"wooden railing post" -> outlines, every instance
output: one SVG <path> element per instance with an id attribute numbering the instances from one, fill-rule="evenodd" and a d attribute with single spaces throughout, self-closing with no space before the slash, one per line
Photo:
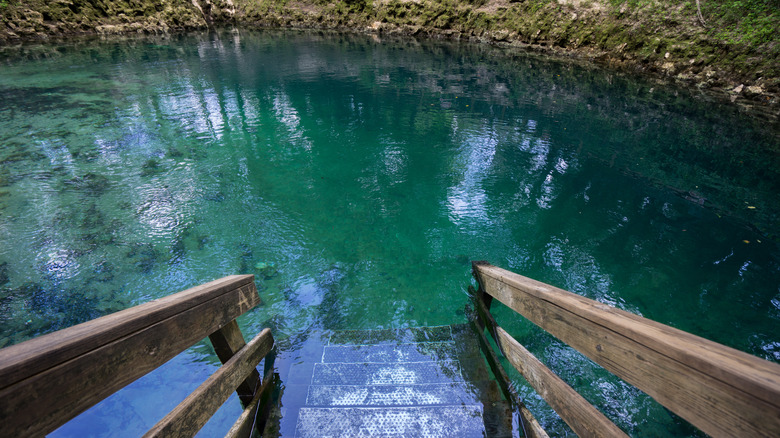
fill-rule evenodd
<path id="1" fill-rule="evenodd" d="M 208 336 L 220 361 L 224 364 L 246 345 L 244 338 L 236 320 L 234 320 Z M 260 375 L 255 368 L 238 387 L 236 391 L 241 401 L 243 407 L 246 408 L 254 397 L 255 391 L 258 387 L 260 383 Z"/>
<path id="2" fill-rule="evenodd" d="M 258 432 L 262 433 L 270 415 L 271 408 L 278 400 L 278 387 L 280 383 L 280 379 L 274 367 L 277 353 L 276 346 L 265 356 L 264 368 L 263 391 L 264 391 L 260 400 L 255 425 Z"/>
<path id="3" fill-rule="evenodd" d="M 548 438 L 547 434 L 519 397 L 515 390 L 509 385 L 510 379 L 501 365 L 497 356 L 489 344 L 484 332 L 485 328 L 489 327 L 491 335 L 498 346 L 499 351 L 503 354 L 496 330 L 497 326 L 496 322 L 489 310 L 494 298 L 485 292 L 477 273 L 476 267 L 485 262 L 475 261 L 473 265 L 473 274 L 478 283 L 478 290 L 469 285 L 468 290 L 473 300 L 476 316 L 472 322 L 479 342 L 486 359 L 505 397 L 512 405 L 515 416 L 523 432 L 523 436 L 529 438 Z"/>
<path id="4" fill-rule="evenodd" d="M 476 297 L 479 301 L 483 303 L 486 310 L 489 311 L 493 300 L 493 297 L 489 294 L 485 292 L 484 284 L 483 286 L 482 282 L 481 277 L 478 272 L 478 267 L 488 263 L 484 261 L 472 261 L 472 274 L 475 279 L 478 283 L 478 288 L 476 292 Z"/>
<path id="5" fill-rule="evenodd" d="M 484 265 L 490 265 L 484 261 L 472 261 L 472 275 L 477 280 L 479 287 L 475 294 L 475 304 L 478 315 L 485 325 L 489 328 L 491 335 L 499 349 L 499 352 L 504 356 L 506 356 L 499 341 L 498 335 L 496 329 L 498 325 L 490 312 L 490 308 L 494 298 L 486 292 L 480 275 L 479 274 L 478 267 Z"/>
<path id="6" fill-rule="evenodd" d="M 271 408 L 278 400 L 278 388 L 280 384 L 280 380 L 279 376 L 275 371 L 274 364 L 276 356 L 276 345 L 265 355 L 263 379 L 259 384 L 251 401 L 245 406 L 245 410 L 226 435 L 225 438 L 249 438 L 252 434 L 252 428 L 260 435 L 264 433 Z"/>
<path id="7" fill-rule="evenodd" d="M 478 313 L 472 322 L 472 326 L 477 336 L 481 350 L 485 353 L 485 357 L 491 370 L 496 378 L 499 386 L 505 397 L 511 404 L 513 411 L 513 415 L 516 419 L 519 427 L 523 432 L 523 436 L 527 438 L 548 438 L 548 436 L 536 419 L 520 399 L 519 395 L 510 384 L 510 379 L 501 365 L 497 356 L 491 347 L 484 333 L 485 327 L 485 323 L 481 313 Z M 472 288 L 469 289 L 476 302 L 476 291 Z M 477 306 L 485 308 L 483 304 L 477 302 Z"/>

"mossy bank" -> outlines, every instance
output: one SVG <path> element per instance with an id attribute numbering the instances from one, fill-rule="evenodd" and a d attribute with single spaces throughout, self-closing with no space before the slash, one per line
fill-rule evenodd
<path id="1" fill-rule="evenodd" d="M 81 34 L 165 33 L 230 24 L 252 26 L 341 29 L 382 34 L 405 34 L 475 40 L 563 54 L 686 83 L 704 90 L 710 90 L 746 105 L 758 106 L 762 113 L 780 116 L 780 0 L 666 0 L 440 0 L 134 0 L 0 0 L 0 44 L 12 44 L 17 41 Z"/>

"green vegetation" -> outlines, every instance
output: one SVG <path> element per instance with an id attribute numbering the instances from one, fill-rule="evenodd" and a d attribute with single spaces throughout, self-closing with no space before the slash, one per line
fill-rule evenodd
<path id="1" fill-rule="evenodd" d="M 712 17 L 711 30 L 715 36 L 731 43 L 743 43 L 753 45 L 759 45 L 772 42 L 780 33 L 780 1 L 774 0 L 717 0 L 703 3 L 702 7 L 705 18 Z"/>
<path id="2" fill-rule="evenodd" d="M 772 42 L 780 30 L 780 1 L 776 0 L 700 0 L 701 11 L 705 22 L 704 26 L 708 29 L 708 35 L 729 44 L 748 44 L 754 46 Z M 656 14 L 668 25 L 674 26 L 685 20 L 696 20 L 697 9 L 695 1 L 672 2 L 666 1 L 662 2 L 655 0 L 609 0 L 610 5 L 616 13 L 622 9 L 624 5 L 633 10 L 641 10 L 645 16 L 651 17 Z"/>
<path id="3" fill-rule="evenodd" d="M 97 31 L 104 34 L 133 33 L 160 33 L 237 22 L 249 26 L 339 29 L 375 32 L 382 34 L 409 34 L 527 45 L 549 51 L 573 52 L 617 66 L 651 72 L 691 83 L 703 88 L 738 89 L 744 83 L 747 97 L 780 95 L 780 0 L 699 0 L 701 17 L 695 0 L 309 0 L 210 0 L 211 6 L 202 10 L 187 0 L 172 0 L 162 7 L 149 0 L 119 0 L 115 2 L 96 2 L 89 0 L 72 0 L 68 4 L 41 0 L 0 0 L 3 19 L 8 24 L 5 35 L 0 26 L 0 42 L 15 38 L 43 38 L 52 32 L 65 34 Z M 772 102 L 780 105 L 780 98 L 774 97 Z"/>

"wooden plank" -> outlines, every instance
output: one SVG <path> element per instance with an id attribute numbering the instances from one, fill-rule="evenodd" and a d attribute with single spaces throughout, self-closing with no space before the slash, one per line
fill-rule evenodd
<path id="1" fill-rule="evenodd" d="M 0 350 L 0 389 L 52 367 L 153 324 L 207 301 L 236 288 L 252 287 L 247 292 L 254 291 L 253 275 L 236 275 L 226 277 L 159 299 L 46 335 Z M 201 338 L 207 337 L 208 333 L 204 333 Z"/>
<path id="2" fill-rule="evenodd" d="M 258 364 L 267 353 L 271 351 L 274 342 L 270 329 L 266 328 L 221 367 L 166 416 L 144 435 L 144 437 L 169 437 L 194 436 L 228 398 L 235 389 Z"/>
<path id="3" fill-rule="evenodd" d="M 166 318 L 132 332 L 116 325 L 129 321 L 133 327 L 138 327 L 137 319 L 143 319 L 135 308 L 124 311 L 134 318 L 113 318 L 108 320 L 111 324 L 94 327 L 111 333 L 122 332 L 126 336 L 108 341 L 114 337 L 84 336 L 81 329 L 73 331 L 72 336 L 87 340 L 94 348 L 64 362 L 56 363 L 43 351 L 38 352 L 50 365 L 47 369 L 0 390 L 0 422 L 3 426 L 3 433 L 8 436 L 26 436 L 45 435 L 109 395 L 159 366 L 212 332 L 227 324 L 260 302 L 253 281 L 236 288 L 211 295 L 212 299 L 174 314 L 161 311 L 157 305 L 152 308 L 159 314 L 170 314 Z M 169 305 L 182 309 L 175 300 L 164 300 Z M 71 336 L 58 335 L 68 343 L 74 344 Z"/>
<path id="4" fill-rule="evenodd" d="M 499 343 L 507 358 L 537 392 L 560 416 L 572 429 L 579 437 L 628 437 L 626 434 L 559 377 L 542 363 L 504 330 L 498 326 L 496 330 Z"/>
<path id="5" fill-rule="evenodd" d="M 208 336 L 220 361 L 224 364 L 246 345 L 244 338 L 236 320 L 234 320 Z M 249 374 L 245 380 L 239 385 L 236 391 L 242 403 L 245 408 L 252 400 L 254 396 L 254 392 L 258 385 L 260 380 L 259 372 L 256 370 Z"/>
<path id="6" fill-rule="evenodd" d="M 780 365 L 753 356 L 696 336 L 490 265 L 477 263 L 475 268 L 481 287 L 492 296 L 631 384 L 642 390 L 662 404 L 712 436 L 780 436 Z"/>
<path id="7" fill-rule="evenodd" d="M 225 436 L 225 438 L 248 438 L 250 437 L 257 413 L 260 399 L 260 391 L 256 395 L 244 409 L 242 413 Z"/>
<path id="8" fill-rule="evenodd" d="M 251 436 L 252 428 L 260 419 L 258 417 L 258 410 L 265 407 L 261 407 L 261 400 L 266 401 L 273 390 L 274 380 L 273 370 L 266 375 L 261 386 L 256 392 L 252 400 L 247 405 L 237 420 L 225 436 L 225 438 L 248 438 Z M 258 428 L 262 433 L 262 426 Z"/>

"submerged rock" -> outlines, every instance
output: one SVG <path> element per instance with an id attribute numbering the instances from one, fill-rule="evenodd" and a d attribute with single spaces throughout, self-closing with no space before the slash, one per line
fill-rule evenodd
<path id="1" fill-rule="evenodd" d="M 255 266 L 255 270 L 267 280 L 272 278 L 278 275 L 278 271 L 275 266 L 275 263 L 271 262 L 265 263 L 267 262 L 258 262 Z"/>
<path id="2" fill-rule="evenodd" d="M 7 262 L 3 262 L 1 263 L 0 264 L 0 287 L 4 286 L 5 285 L 9 282 L 8 269 L 8 264 Z"/>
<path id="3" fill-rule="evenodd" d="M 143 164 L 141 172 L 141 176 L 146 177 L 155 175 L 161 173 L 163 170 L 160 165 L 159 161 L 155 159 L 149 159 Z"/>
<path id="4" fill-rule="evenodd" d="M 160 257 L 159 253 L 153 245 L 149 243 L 150 244 L 137 244 L 133 245 L 127 254 L 127 258 L 130 259 L 130 263 L 134 265 L 141 273 L 147 274 L 151 272 L 156 265 Z"/>

